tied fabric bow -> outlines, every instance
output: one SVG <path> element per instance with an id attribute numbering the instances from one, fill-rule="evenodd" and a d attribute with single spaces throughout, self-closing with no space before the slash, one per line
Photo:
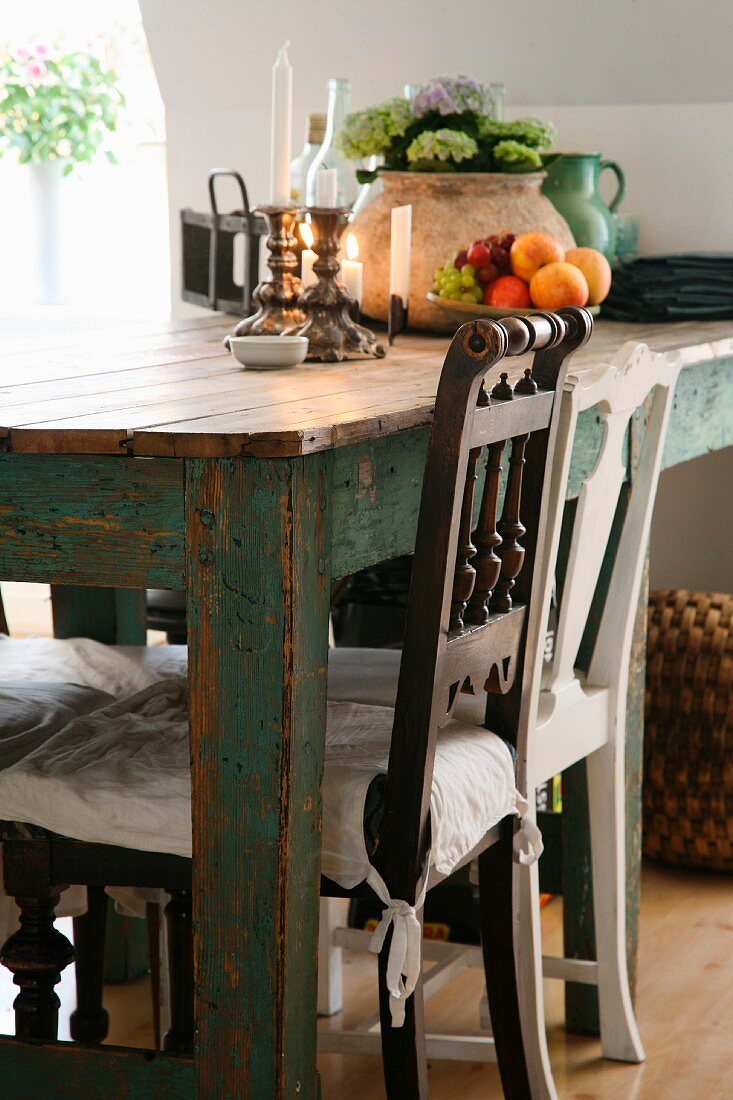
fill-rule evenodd
<path id="1" fill-rule="evenodd" d="M 393 1027 L 402 1027 L 405 1019 L 405 1002 L 414 991 L 421 972 L 421 950 L 422 928 L 416 912 L 423 907 L 427 890 L 427 873 L 420 894 L 414 906 L 401 899 L 392 899 L 382 877 L 372 868 L 367 880 L 385 905 L 380 921 L 372 935 L 369 946 L 371 952 L 379 954 L 391 925 L 393 929 L 387 964 L 386 978 L 390 996 L 390 1010 Z M 429 856 L 425 866 L 430 867 Z"/>
<path id="2" fill-rule="evenodd" d="M 516 791 L 516 811 L 521 820 L 521 824 L 514 837 L 513 844 L 514 851 L 519 863 L 525 865 L 530 865 L 538 860 L 544 849 L 541 832 L 534 819 L 529 816 L 529 801 Z"/>

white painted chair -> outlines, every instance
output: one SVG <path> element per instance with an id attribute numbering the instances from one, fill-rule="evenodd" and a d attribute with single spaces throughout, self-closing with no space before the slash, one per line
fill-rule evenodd
<path id="1" fill-rule="evenodd" d="M 523 1033 L 530 1069 L 533 1100 L 556 1100 L 547 1049 L 541 976 L 598 985 L 603 1056 L 638 1063 L 644 1056 L 629 992 L 626 957 L 625 892 L 625 785 L 624 760 L 627 686 L 632 635 L 664 442 L 680 363 L 678 356 L 653 354 L 644 344 L 626 343 L 610 365 L 568 375 L 564 388 L 547 534 L 549 547 L 544 574 L 538 578 L 543 611 L 537 622 L 547 622 L 554 579 L 577 417 L 584 410 L 596 409 L 605 431 L 596 463 L 579 492 L 552 662 L 530 680 L 536 685 L 531 718 L 519 744 L 518 788 L 529 794 L 546 780 L 586 757 L 588 771 L 597 961 L 542 958 L 537 866 L 515 866 L 515 925 Z M 574 668 L 606 550 L 626 469 L 625 438 L 630 418 L 652 393 L 646 433 L 626 512 L 608 592 L 588 673 L 584 675 Z M 334 910 L 322 909 L 320 1011 L 328 1015 L 340 1010 L 339 956 L 342 945 L 358 946 L 360 933 L 336 927 Z M 333 662 L 329 689 L 334 696 L 388 702 L 396 687 L 397 653 L 393 684 L 383 656 L 378 657 L 381 685 L 376 689 L 366 656 L 350 662 L 349 675 L 339 677 L 339 666 Z M 492 1061 L 491 1039 L 438 1037 L 433 1045 L 433 1057 Z M 320 1040 L 325 1050 L 367 1050 L 373 1040 L 368 1025 L 348 1034 L 329 1031 Z M 480 965 L 479 950 L 470 947 L 450 963 L 451 976 L 463 966 Z M 431 944 L 430 957 L 446 959 L 455 946 Z M 543 646 L 529 637 L 526 651 L 541 665 Z M 483 706 L 482 699 L 466 699 L 470 707 Z M 426 977 L 425 996 L 431 995 L 430 975 Z"/>

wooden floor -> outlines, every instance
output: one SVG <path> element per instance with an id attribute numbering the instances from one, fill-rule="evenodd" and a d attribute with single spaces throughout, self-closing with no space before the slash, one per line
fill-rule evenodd
<path id="1" fill-rule="evenodd" d="M 726 879 L 679 872 L 648 865 L 644 868 L 638 1013 L 648 1061 L 641 1067 L 602 1062 L 597 1041 L 566 1036 L 562 1026 L 562 988 L 559 982 L 546 982 L 551 1053 L 559 1095 L 565 1100 L 728 1100 L 733 1094 L 733 884 Z M 378 1058 L 323 1054 L 319 1059 L 324 1100 L 382 1100 L 384 1095 Z M 105 1002 L 112 1018 L 110 1042 L 129 1046 L 152 1046 L 149 982 L 143 978 L 130 986 L 107 986 Z M 431 1100 L 502 1100 L 496 1067 L 435 1061 L 430 1070 Z M 430 1028 L 443 1032 L 475 1028 L 482 983 L 480 972 L 467 972 L 442 991 L 429 1007 Z M 370 958 L 346 955 L 347 1025 L 374 1009 L 374 964 Z M 562 908 L 558 898 L 542 913 L 547 951 L 558 949 Z M 0 981 L 0 1023 L 8 1022 L 13 990 L 7 973 Z M 73 979 L 63 984 L 61 1033 L 66 1035 L 66 1021 L 74 1000 Z M 338 1017 L 320 1022 L 321 1027 L 337 1026 Z"/>

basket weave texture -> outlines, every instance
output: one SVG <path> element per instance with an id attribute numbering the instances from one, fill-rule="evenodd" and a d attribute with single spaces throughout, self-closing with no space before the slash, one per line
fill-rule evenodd
<path id="1" fill-rule="evenodd" d="M 650 594 L 648 621 L 644 753 L 644 853 L 651 858 L 678 865 L 733 873 L 733 595 L 698 593 L 671 588 Z"/>

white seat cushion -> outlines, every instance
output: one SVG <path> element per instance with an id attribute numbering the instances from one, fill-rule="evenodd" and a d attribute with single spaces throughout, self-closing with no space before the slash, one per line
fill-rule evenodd
<path id="1" fill-rule="evenodd" d="M 180 645 L 147 647 L 119 646 L 111 647 L 86 639 L 12 639 L 0 634 L 0 683 L 11 681 L 65 681 L 96 688 L 118 697 L 138 691 L 167 676 L 186 675 L 187 647 Z M 328 697 L 335 701 L 347 701 L 391 707 L 395 704 L 401 652 L 397 650 L 357 648 L 337 648 L 329 651 L 328 672 Z M 468 724 L 483 725 L 486 705 L 486 694 L 461 695 L 456 706 L 455 718 Z"/>
<path id="2" fill-rule="evenodd" d="M 185 679 L 180 676 L 153 683 L 142 691 L 76 720 L 0 775 L 0 819 L 26 821 L 81 840 L 191 856 L 191 825 L 188 726 Z M 518 810 L 510 750 L 498 736 L 482 728 L 454 722 L 439 735 L 431 804 L 433 840 L 432 862 L 439 875 L 449 874 L 501 818 Z M 347 702 L 331 702 L 328 707 L 324 793 L 323 873 L 347 888 L 365 879 L 370 869 L 364 838 L 363 822 L 366 793 L 374 776 L 386 773 L 393 716 L 391 709 Z"/>
<path id="3" fill-rule="evenodd" d="M 84 638 L 65 639 L 35 638 L 16 639 L 0 633 L 0 683 L 17 682 L 65 682 L 93 688 L 117 697 L 132 694 L 167 676 L 185 673 L 187 661 L 187 650 L 185 646 L 131 647 L 109 646 Z"/>

